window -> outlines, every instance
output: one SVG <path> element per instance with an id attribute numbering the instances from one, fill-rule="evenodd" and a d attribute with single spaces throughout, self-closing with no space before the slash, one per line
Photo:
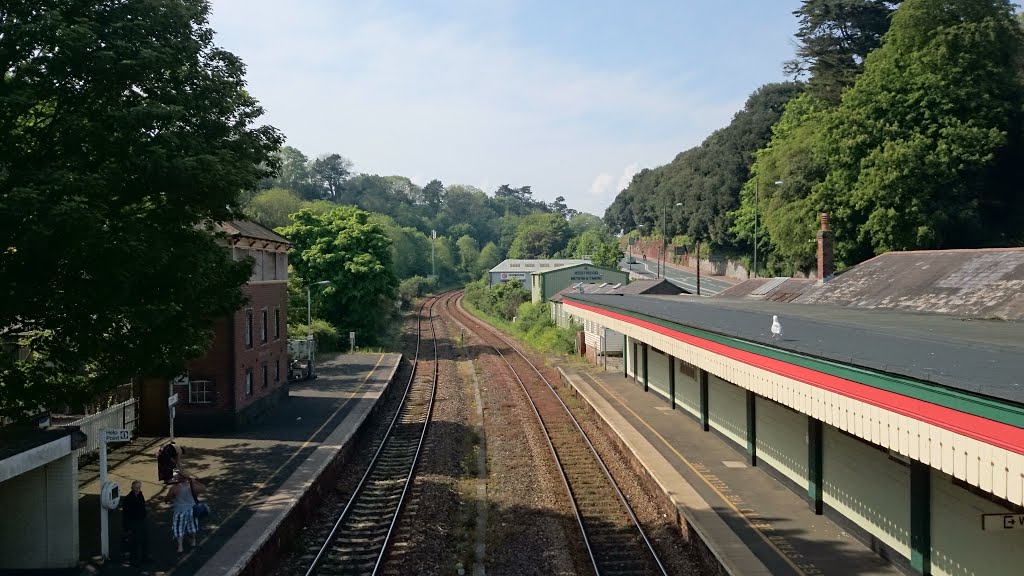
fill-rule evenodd
<path id="1" fill-rule="evenodd" d="M 214 397 L 214 388 L 212 380 L 190 380 L 188 384 L 189 388 L 188 393 L 189 403 L 194 404 L 206 404 L 213 403 Z"/>
<path id="2" fill-rule="evenodd" d="M 261 343 L 266 343 L 268 339 L 268 312 L 266 308 L 261 310 Z"/>
<path id="3" fill-rule="evenodd" d="M 249 308 L 246 312 L 246 322 L 244 339 L 246 348 L 251 348 L 253 345 L 253 311 Z"/>
<path id="4" fill-rule="evenodd" d="M 252 395 L 253 391 L 253 377 L 252 368 L 247 368 L 245 374 L 245 395 Z"/>
<path id="5" fill-rule="evenodd" d="M 275 320 L 274 332 L 274 336 L 275 340 L 280 339 L 280 307 L 275 307 L 274 322 Z"/>
<path id="6" fill-rule="evenodd" d="M 280 380 L 280 359 L 276 359 L 275 362 L 275 383 L 279 382 Z"/>
<path id="7" fill-rule="evenodd" d="M 268 364 L 263 362 L 262 367 L 262 387 L 267 388 L 269 382 L 268 373 Z"/>

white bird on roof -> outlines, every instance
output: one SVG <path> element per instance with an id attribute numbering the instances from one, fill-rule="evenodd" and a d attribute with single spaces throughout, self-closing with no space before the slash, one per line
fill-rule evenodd
<path id="1" fill-rule="evenodd" d="M 771 328 L 772 336 L 774 338 L 782 335 L 782 327 L 777 315 L 773 315 L 773 320 Z"/>

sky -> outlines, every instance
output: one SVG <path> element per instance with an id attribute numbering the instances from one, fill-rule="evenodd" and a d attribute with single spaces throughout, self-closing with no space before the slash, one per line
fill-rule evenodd
<path id="1" fill-rule="evenodd" d="M 264 121 L 282 131 L 287 143 L 311 157 L 337 152 L 354 162 L 354 172 L 406 176 L 419 186 L 437 178 L 446 185 L 467 184 L 492 194 L 499 185 L 530 186 L 535 199 L 549 202 L 562 195 L 570 208 L 600 216 L 637 171 L 669 163 L 678 153 L 698 145 L 716 129 L 726 126 L 752 91 L 764 84 L 785 80 L 781 64 L 794 56 L 797 0 L 638 0 L 633 2 L 594 0 L 406 0 L 212 0 L 211 26 L 216 32 L 216 44 L 241 57 L 247 67 L 248 89 L 266 109 Z"/>

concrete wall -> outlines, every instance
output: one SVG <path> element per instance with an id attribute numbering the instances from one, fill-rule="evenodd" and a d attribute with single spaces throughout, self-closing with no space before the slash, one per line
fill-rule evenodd
<path id="1" fill-rule="evenodd" d="M 932 470 L 931 480 L 932 494 L 931 524 L 932 528 L 931 557 L 931 573 L 936 576 L 969 576 L 993 574 L 1010 574 L 1021 571 L 1024 563 L 1024 530 L 982 531 L 981 514 L 1008 513 L 1012 511 L 1004 507 L 954 484 L 952 476 Z"/>
<path id="2" fill-rule="evenodd" d="M 78 530 L 78 504 L 77 459 L 73 453 L 0 483 L 0 560 L 0 570 L 16 569 L 65 568 L 77 566 L 79 553 Z"/>
<path id="3" fill-rule="evenodd" d="M 808 486 L 808 448 L 806 436 L 808 428 L 806 416 L 765 398 L 758 396 L 755 401 L 756 430 L 757 434 L 756 448 L 758 459 L 790 479 L 803 489 Z"/>
<path id="4" fill-rule="evenodd" d="M 887 451 L 876 448 L 843 433 L 831 426 L 824 426 L 823 491 L 824 502 L 904 557 L 909 558 L 910 488 L 910 468 L 891 459 Z"/>
<path id="5" fill-rule="evenodd" d="M 744 390 L 714 375 L 710 375 L 708 384 L 709 392 L 709 423 L 721 433 L 741 446 L 746 447 L 746 402 Z"/>

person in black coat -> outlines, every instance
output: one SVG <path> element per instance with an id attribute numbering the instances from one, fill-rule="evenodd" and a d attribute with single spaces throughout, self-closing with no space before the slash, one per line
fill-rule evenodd
<path id="1" fill-rule="evenodd" d="M 170 484 L 174 473 L 174 469 L 181 468 L 181 457 L 185 452 L 184 447 L 180 447 L 172 441 L 159 449 L 157 453 L 158 475 L 158 479 L 166 484 Z"/>
<path id="2" fill-rule="evenodd" d="M 125 536 L 125 541 L 131 565 L 136 566 L 148 558 L 148 538 L 146 520 L 146 506 L 145 499 L 141 491 L 141 482 L 137 480 L 132 482 L 131 490 L 123 499 L 122 529 Z"/>

